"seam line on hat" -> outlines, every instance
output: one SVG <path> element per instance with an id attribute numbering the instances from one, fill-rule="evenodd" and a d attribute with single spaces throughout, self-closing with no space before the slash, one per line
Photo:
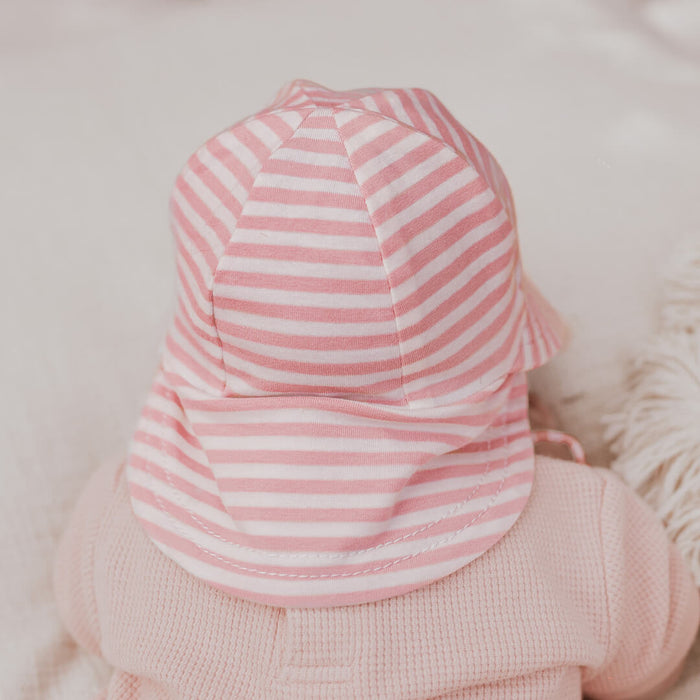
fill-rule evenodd
<path id="1" fill-rule="evenodd" d="M 221 347 L 222 366 L 224 375 L 223 380 L 222 393 L 226 395 L 228 370 L 227 369 L 223 342 L 218 329 L 216 306 L 214 302 L 214 289 L 217 274 L 237 231 L 240 218 L 239 216 L 222 251 L 212 275 L 211 291 L 212 320 L 217 339 Z M 258 179 L 268 160 L 272 158 L 276 152 L 293 139 L 297 132 L 316 109 L 305 108 L 301 110 L 275 110 L 279 111 L 294 111 L 298 114 L 302 114 L 308 110 L 297 126 L 293 128 L 292 133 L 286 138 L 281 140 L 279 144 L 270 152 L 261 164 L 260 168 L 253 178 L 245 200 L 241 205 L 241 216 Z M 225 207 L 225 203 L 221 201 L 211 212 L 214 217 L 219 211 Z M 234 127 L 230 127 L 219 133 L 226 133 Z M 249 121 L 252 117 L 243 122 Z"/>
<path id="2" fill-rule="evenodd" d="M 336 119 L 336 115 L 339 109 L 333 109 L 333 121 L 341 143 L 351 168 L 352 175 L 358 188 L 362 195 L 364 206 L 373 228 L 379 254 L 381 258 L 383 267 L 385 272 L 386 282 L 392 302 L 392 314 L 394 319 L 395 329 L 395 334 L 398 346 L 401 366 L 401 374 L 400 378 L 401 386 L 404 398 L 404 405 L 411 407 L 411 405 L 406 395 L 406 390 L 404 381 L 405 375 L 405 369 L 404 356 L 401 339 L 395 307 L 396 301 L 393 288 L 390 281 L 390 275 L 387 267 L 382 249 L 382 245 L 371 213 L 367 204 L 367 195 L 358 180 L 356 172 L 339 126 Z"/>

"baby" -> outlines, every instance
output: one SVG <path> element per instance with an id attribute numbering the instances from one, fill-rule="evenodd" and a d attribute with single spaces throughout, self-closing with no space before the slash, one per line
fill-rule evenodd
<path id="1" fill-rule="evenodd" d="M 699 626 L 700 601 L 689 571 L 652 510 L 608 469 L 535 454 L 525 372 L 546 363 L 564 342 L 564 326 L 521 269 L 512 197 L 503 173 L 488 150 L 428 90 L 370 88 L 337 92 L 305 79 L 284 85 L 270 105 L 220 133 L 195 152 L 177 179 L 170 204 L 177 252 L 178 303 L 159 367 L 125 461 L 100 467 L 85 487 L 58 549 L 54 584 L 60 612 L 74 639 L 115 668 L 101 699 L 379 699 L 538 698 L 656 698 L 676 680 Z"/>

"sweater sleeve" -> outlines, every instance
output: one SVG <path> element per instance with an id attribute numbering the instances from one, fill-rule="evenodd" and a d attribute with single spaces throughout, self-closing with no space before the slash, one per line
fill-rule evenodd
<path id="1" fill-rule="evenodd" d="M 100 634 L 94 584 L 94 557 L 95 545 L 104 514 L 113 490 L 115 470 L 122 465 L 114 460 L 95 470 L 81 492 L 57 547 L 53 568 L 53 588 L 59 614 L 65 626 L 75 640 L 89 652 L 100 655 Z"/>
<path id="2" fill-rule="evenodd" d="M 608 626 L 606 655 L 600 666 L 583 674 L 583 690 L 587 697 L 603 700 L 637 700 L 657 698 L 677 680 L 688 652 L 695 638 L 700 620 L 700 596 L 692 576 L 675 544 L 669 539 L 661 521 L 651 508 L 613 472 L 605 468 L 594 467 L 604 481 L 601 510 L 600 535 L 605 579 Z"/>

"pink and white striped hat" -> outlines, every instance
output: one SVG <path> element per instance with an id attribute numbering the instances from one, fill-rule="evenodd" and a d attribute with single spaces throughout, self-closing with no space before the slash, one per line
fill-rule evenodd
<path id="1" fill-rule="evenodd" d="M 486 552 L 513 526 L 529 499 L 534 465 L 525 371 L 545 363 L 563 343 L 564 324 L 521 271 L 513 205 L 507 181 L 493 157 L 428 90 L 371 88 L 337 92 L 309 80 L 296 80 L 283 87 L 269 106 L 224 130 L 197 149 L 178 176 L 170 203 L 177 250 L 178 301 L 161 362 L 128 453 L 127 474 L 133 511 L 157 547 L 193 575 L 233 595 L 259 603 L 290 607 L 327 607 L 375 601 L 405 593 L 450 574 Z"/>

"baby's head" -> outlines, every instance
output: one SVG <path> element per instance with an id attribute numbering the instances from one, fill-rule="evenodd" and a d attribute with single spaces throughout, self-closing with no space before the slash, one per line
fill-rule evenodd
<path id="1" fill-rule="evenodd" d="M 282 88 L 271 105 L 213 137 L 190 158 L 176 181 L 171 200 L 172 225 L 176 241 L 180 299 L 163 366 L 200 389 L 222 396 L 319 395 L 414 407 L 438 406 L 465 400 L 508 374 L 541 365 L 556 347 L 560 330 L 541 323 L 540 312 L 552 313 L 522 275 L 517 244 L 514 207 L 507 180 L 487 149 L 460 125 L 432 93 L 422 89 L 370 89 L 336 92 L 306 80 L 296 80 Z"/>
<path id="2" fill-rule="evenodd" d="M 380 599 L 445 575 L 482 553 L 506 532 L 523 508 L 531 485 L 532 446 L 528 431 L 526 371 L 545 363 L 562 344 L 563 324 L 521 271 L 513 204 L 508 183 L 494 158 L 428 90 L 374 88 L 337 92 L 310 81 L 295 80 L 280 90 L 271 105 L 214 136 L 189 159 L 174 187 L 170 208 L 177 249 L 178 303 L 159 371 L 131 449 L 129 471 L 133 508 L 157 544 L 184 567 L 218 587 L 251 599 L 279 605 L 336 605 Z"/>

